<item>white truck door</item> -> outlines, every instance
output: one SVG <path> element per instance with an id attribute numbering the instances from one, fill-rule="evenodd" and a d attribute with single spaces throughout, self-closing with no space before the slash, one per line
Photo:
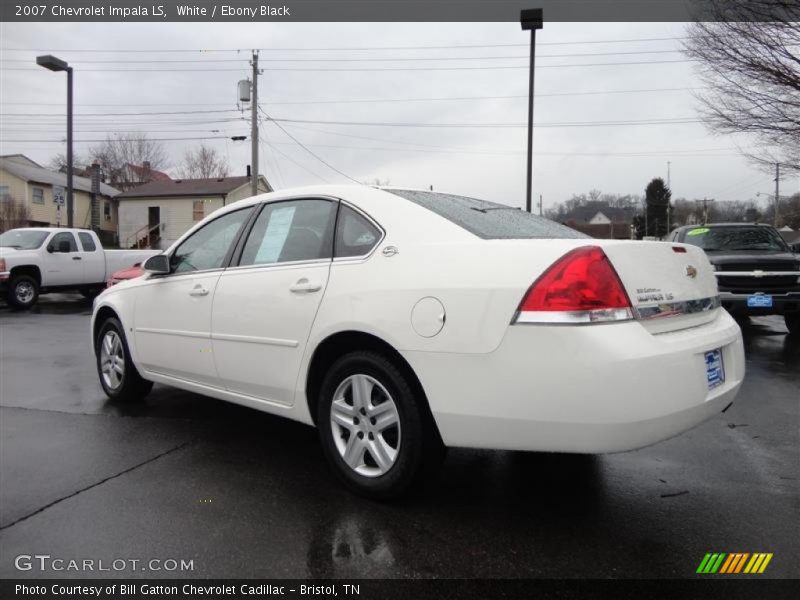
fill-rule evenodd
<path id="1" fill-rule="evenodd" d="M 45 274 L 43 285 L 47 287 L 56 286 L 71 286 L 83 283 L 84 273 L 83 260 L 78 250 L 77 242 L 73 233 L 69 231 L 56 232 L 46 245 L 46 254 L 44 258 Z"/>
<path id="2" fill-rule="evenodd" d="M 84 278 L 83 283 L 91 284 L 96 283 L 104 283 L 106 278 L 106 262 L 104 252 L 99 244 L 99 240 L 91 233 L 87 231 L 79 231 L 78 236 L 80 245 L 80 249 L 79 253 L 83 262 L 84 272 Z"/>

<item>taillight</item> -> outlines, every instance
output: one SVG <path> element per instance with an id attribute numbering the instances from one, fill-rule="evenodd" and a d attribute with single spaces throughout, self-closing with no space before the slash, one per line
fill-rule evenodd
<path id="1" fill-rule="evenodd" d="M 601 248 L 596 246 L 584 246 L 567 253 L 546 270 L 532 285 L 521 302 L 514 320 L 515 323 L 590 323 L 629 320 L 633 318 L 631 303 L 613 266 Z"/>
<path id="2" fill-rule="evenodd" d="M 1 258 L 0 259 L 0 272 L 5 272 L 6 270 L 6 263 L 5 259 Z"/>

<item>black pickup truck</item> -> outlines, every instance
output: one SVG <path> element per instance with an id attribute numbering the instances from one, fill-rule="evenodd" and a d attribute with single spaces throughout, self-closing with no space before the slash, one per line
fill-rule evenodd
<path id="1" fill-rule="evenodd" d="M 722 304 L 731 314 L 758 316 L 775 314 L 782 315 L 791 334 L 800 333 L 800 247 L 788 245 L 773 227 L 765 224 L 722 223 L 684 226 L 673 231 L 667 240 L 695 245 L 704 249 L 715 270 Z"/>

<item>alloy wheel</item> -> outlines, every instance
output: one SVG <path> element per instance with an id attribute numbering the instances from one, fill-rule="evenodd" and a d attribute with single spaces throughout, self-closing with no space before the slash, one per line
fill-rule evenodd
<path id="1" fill-rule="evenodd" d="M 111 389 L 116 390 L 120 385 L 124 376 L 125 364 L 124 352 L 120 336 L 114 331 L 108 331 L 103 338 L 101 345 L 100 356 L 102 376 L 106 385 Z"/>

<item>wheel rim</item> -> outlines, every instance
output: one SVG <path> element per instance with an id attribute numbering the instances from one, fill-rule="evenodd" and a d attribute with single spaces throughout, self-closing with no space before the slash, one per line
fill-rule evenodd
<path id="1" fill-rule="evenodd" d="M 346 378 L 335 391 L 330 413 L 330 423 L 336 448 L 345 464 L 357 474 L 367 477 L 378 477 L 387 473 L 396 462 L 400 448 L 401 438 L 400 420 L 396 404 L 384 386 L 374 378 L 363 374 L 355 374 Z"/>
<path id="2" fill-rule="evenodd" d="M 28 304 L 33 300 L 35 293 L 34 285 L 28 281 L 20 281 L 15 287 L 15 297 L 18 302 L 24 304 Z"/>
<path id="3" fill-rule="evenodd" d="M 104 382 L 111 389 L 117 389 L 121 384 L 124 374 L 125 365 L 124 352 L 120 336 L 114 331 L 108 331 L 103 338 L 101 345 L 100 357 L 101 365 L 101 371 Z"/>

